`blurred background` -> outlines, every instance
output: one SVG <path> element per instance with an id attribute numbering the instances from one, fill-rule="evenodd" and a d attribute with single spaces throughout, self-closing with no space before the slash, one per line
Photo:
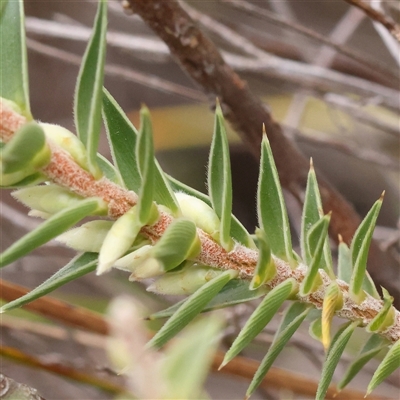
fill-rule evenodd
<path id="1" fill-rule="evenodd" d="M 389 254 L 392 262 L 381 267 L 399 270 L 399 158 L 400 154 L 399 109 L 399 44 L 385 31 L 375 25 L 359 10 L 342 1 L 215 1 L 188 1 L 181 3 L 220 49 L 226 59 L 270 109 L 274 118 L 282 124 L 285 134 L 293 140 L 307 157 L 313 157 L 314 164 L 363 216 L 384 189 L 386 194 L 375 236 L 381 249 Z M 169 55 L 168 49 L 147 27 L 139 17 L 125 12 L 119 1 L 109 1 L 109 28 L 105 85 L 134 123 L 138 127 L 138 109 L 143 102 L 151 109 L 153 119 L 157 156 L 166 172 L 197 189 L 205 191 L 206 166 L 213 125 L 213 113 L 201 88 L 196 87 Z M 96 10 L 96 1 L 36 1 L 25 1 L 32 114 L 36 119 L 61 125 L 73 131 L 73 96 L 79 64 L 88 39 Z M 109 364 L 101 338 L 83 336 L 26 312 L 19 311 L 1 317 L 1 337 L 3 344 L 16 347 L 37 356 L 111 379 L 119 380 L 108 370 Z M 143 284 L 129 283 L 125 273 L 115 271 L 99 278 L 90 274 L 56 291 L 54 295 L 62 299 L 104 313 L 110 299 L 121 293 L 132 294 L 151 311 L 165 308 L 172 299 L 157 297 L 146 292 Z M 233 131 L 229 130 L 232 158 L 234 213 L 251 232 L 256 226 L 255 201 L 258 163 Z M 2 359 L 2 373 L 34 387 L 47 399 L 108 399 L 110 394 L 98 389 Z M 36 286 L 69 261 L 74 253 L 57 243 L 51 243 L 1 271 L 1 278 L 30 287 Z M 309 336 L 306 323 L 277 361 L 276 366 L 318 379 L 324 354 L 320 344 Z M 39 222 L 26 216 L 26 211 L 12 200 L 6 191 L 1 191 L 1 248 L 6 248 Z M 248 382 L 227 375 L 211 374 L 205 388 L 213 399 L 243 399 Z M 222 349 L 228 345 L 254 307 L 250 304 L 226 310 L 228 328 L 222 342 Z M 260 360 L 272 338 L 277 323 L 272 322 L 243 355 Z M 254 399 L 297 399 L 306 397 L 298 393 L 290 393 L 284 387 L 259 390 Z M 375 392 L 396 399 L 399 394 L 399 375 L 394 375 Z M 292 199 L 287 197 L 295 242 L 299 235 L 300 209 Z M 373 2 L 399 23 L 399 2 L 382 0 Z M 373 370 L 373 361 L 351 386 L 364 391 Z M 345 356 L 337 371 L 339 378 L 350 358 Z M 100 152 L 110 158 L 104 134 Z M 353 353 L 358 350 L 356 337 L 349 348 Z"/>

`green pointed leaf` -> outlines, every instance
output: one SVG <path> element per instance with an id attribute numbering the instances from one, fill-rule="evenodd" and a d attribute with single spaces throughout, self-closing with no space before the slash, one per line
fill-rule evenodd
<path id="1" fill-rule="evenodd" d="M 224 125 L 224 118 L 219 104 L 217 104 L 215 118 L 214 132 L 210 151 L 208 169 L 208 186 L 210 198 L 214 209 L 221 221 L 220 228 L 220 242 L 224 249 L 228 251 L 232 250 L 233 246 L 233 242 L 230 236 L 231 224 L 232 200 L 232 184 L 231 169 L 229 153 L 229 146 Z"/>
<path id="2" fill-rule="evenodd" d="M 102 93 L 106 47 L 107 11 L 107 0 L 99 0 L 97 12 L 91 37 L 85 52 L 77 80 L 74 109 L 75 123 L 78 135 L 80 139 L 85 145 L 87 150 L 88 156 L 89 169 L 95 178 L 100 178 L 102 174 L 97 162 L 97 152 L 101 127 L 101 113 Z"/>
<path id="3" fill-rule="evenodd" d="M 196 225 L 192 221 L 182 218 L 174 220 L 167 228 L 160 240 L 155 245 L 152 252 L 152 256 L 158 260 L 162 265 L 162 267 L 166 272 L 176 267 L 186 260 L 195 258 L 200 252 L 201 248 L 201 244 L 197 235 Z"/>
<path id="4" fill-rule="evenodd" d="M 1 313 L 23 306 L 49 293 L 71 281 L 76 279 L 95 270 L 97 261 L 98 253 L 84 253 L 75 257 L 66 265 L 41 284 L 25 295 L 13 301 L 8 303 L 1 307 L 0 312 Z"/>
<path id="5" fill-rule="evenodd" d="M 173 337 L 180 331 L 192 320 L 200 313 L 207 304 L 229 281 L 237 276 L 237 272 L 229 270 L 204 285 L 186 300 L 150 341 L 147 347 L 161 347 L 169 340 Z"/>
<path id="6" fill-rule="evenodd" d="M 98 275 L 108 271 L 116 261 L 126 253 L 131 247 L 143 225 L 140 222 L 138 216 L 139 211 L 137 205 L 135 205 L 127 212 L 118 218 L 107 233 L 99 253 L 99 262 L 97 270 Z"/>
<path id="7" fill-rule="evenodd" d="M 400 367 L 400 340 L 397 340 L 391 347 L 386 355 L 378 367 L 373 376 L 368 386 L 366 395 L 368 395 L 383 381 L 396 370 Z"/>
<path id="8" fill-rule="evenodd" d="M 283 259 L 290 263 L 294 266 L 290 233 L 290 228 L 284 199 L 277 171 L 268 139 L 264 133 L 261 148 L 261 152 L 260 171 L 258 183 L 257 200 L 257 206 L 259 225 L 266 233 L 271 247 L 272 253 L 278 257 Z"/>
<path id="9" fill-rule="evenodd" d="M 139 220 L 143 225 L 147 224 L 151 217 L 152 212 L 154 196 L 154 172 L 155 168 L 154 157 L 154 151 L 152 130 L 150 114 L 146 107 L 142 107 L 140 112 L 141 122 L 136 148 L 136 158 L 139 170 L 142 180 L 139 192 L 138 209 L 138 214 Z"/>
<path id="10" fill-rule="evenodd" d="M 166 377 L 168 398 L 175 399 L 201 399 L 203 384 L 212 362 L 214 353 L 217 349 L 223 320 L 218 315 L 213 315 L 207 318 L 203 318 L 189 326 L 181 336 L 178 341 L 166 349 L 163 367 L 164 376 Z"/>
<path id="11" fill-rule="evenodd" d="M 136 129 L 129 120 L 123 111 L 115 100 L 107 90 L 103 87 L 103 119 L 105 124 L 108 140 L 110 146 L 112 158 L 115 165 L 120 173 L 125 186 L 128 189 L 138 193 L 141 185 L 141 179 L 135 158 L 135 151 L 138 133 Z"/>
<path id="12" fill-rule="evenodd" d="M 121 177 L 119 173 L 115 167 L 103 156 L 99 154 L 97 154 L 97 162 L 102 172 L 106 178 L 120 186 L 123 186 L 123 182 Z"/>
<path id="13" fill-rule="evenodd" d="M 189 295 L 193 293 L 206 283 L 217 276 L 224 272 L 223 270 L 203 266 L 193 265 L 193 262 L 189 262 L 185 263 L 185 267 L 175 272 L 175 271 L 170 272 L 163 275 L 154 281 L 151 285 L 147 287 L 147 291 L 149 291 L 165 295 Z"/>
<path id="14" fill-rule="evenodd" d="M 222 289 L 206 306 L 202 311 L 203 312 L 227 307 L 256 299 L 268 293 L 268 289 L 264 286 L 253 291 L 249 289 L 248 282 L 240 280 L 230 280 Z M 153 320 L 170 317 L 186 300 L 186 298 L 168 308 L 150 315 L 148 319 Z"/>
<path id="15" fill-rule="evenodd" d="M 48 219 L 35 229 L 14 243 L 0 255 L 0 268 L 7 265 L 49 241 L 65 231 L 87 216 L 94 213 L 99 207 L 99 201 L 96 199 L 86 199 L 76 205 L 74 205 L 63 210 Z"/>
<path id="16" fill-rule="evenodd" d="M 291 278 L 281 283 L 269 292 L 257 308 L 252 314 L 227 352 L 221 365 L 220 369 L 230 361 L 246 347 L 265 327 L 277 312 L 283 303 L 289 296 L 297 285 L 294 279 Z"/>
<path id="17" fill-rule="evenodd" d="M 278 356 L 282 351 L 292 336 L 297 330 L 311 309 L 305 303 L 294 303 L 287 309 L 273 341 L 270 346 L 267 353 L 261 362 L 247 390 L 246 394 L 247 398 L 251 396 L 260 384 Z"/>
<path id="18" fill-rule="evenodd" d="M 382 288 L 384 301 L 384 304 L 377 314 L 371 321 L 367 326 L 367 331 L 372 332 L 381 332 L 386 330 L 394 324 L 395 320 L 395 310 L 392 304 L 394 299 L 388 292 L 385 288 Z"/>
<path id="19" fill-rule="evenodd" d="M 321 316 L 317 318 L 313 321 L 310 324 L 309 328 L 309 332 L 310 336 L 314 338 L 316 340 L 322 342 L 322 314 L 321 312 Z"/>
<path id="20" fill-rule="evenodd" d="M 359 321 L 348 323 L 340 328 L 332 340 L 331 344 L 327 352 L 326 358 L 322 368 L 322 372 L 316 395 L 316 400 L 324 400 L 329 386 L 332 380 L 333 375 L 337 365 L 348 342 L 352 334 L 359 323 Z"/>
<path id="21" fill-rule="evenodd" d="M 353 270 L 350 282 L 350 288 L 349 293 L 353 300 L 359 303 L 363 301 L 365 297 L 363 290 L 363 286 L 367 264 L 368 253 L 372 237 L 383 199 L 383 193 L 381 198 L 375 202 L 375 203 L 356 231 L 351 244 L 351 250 Z"/>
<path id="22" fill-rule="evenodd" d="M 28 120 L 32 119 L 30 108 L 27 57 L 27 50 L 25 38 L 24 15 L 23 0 L 1 0 L 0 21 L 0 47 L 1 51 L 0 64 L 0 97 L 10 100 L 17 104 L 20 108 L 24 115 Z"/>
<path id="23" fill-rule="evenodd" d="M 355 376 L 363 369 L 364 365 L 374 357 L 382 350 L 388 346 L 385 344 L 385 340 L 381 337 L 379 335 L 373 334 L 369 339 L 361 351 L 359 355 L 352 363 L 348 368 L 344 375 L 344 376 L 337 386 L 338 390 L 341 390 L 348 385 Z"/>
<path id="24" fill-rule="evenodd" d="M 46 165 L 50 160 L 51 153 L 46 141 L 44 131 L 37 123 L 32 121 L 25 124 L 19 129 L 15 133 L 5 147 L 1 152 L 1 156 L 2 172 L 7 174 L 19 171 L 29 167 L 34 171 Z"/>
<path id="25" fill-rule="evenodd" d="M 121 108 L 107 90 L 103 87 L 103 118 L 105 123 L 109 143 L 114 164 L 117 168 L 127 189 L 132 190 L 138 193 L 140 189 L 142 180 L 135 158 L 135 151 L 137 144 L 137 139 L 138 133 Z M 155 161 L 154 182 L 154 199 L 158 204 L 162 204 L 170 209 L 174 216 L 177 216 L 179 212 L 179 207 L 171 186 L 156 159 Z"/>
<path id="26" fill-rule="evenodd" d="M 12 196 L 31 209 L 50 214 L 55 214 L 71 206 L 80 204 L 84 198 L 67 189 L 56 184 L 47 184 L 49 185 L 32 186 L 34 187 L 23 188 L 12 193 Z"/>
<path id="27" fill-rule="evenodd" d="M 319 287 L 322 283 L 322 279 L 318 272 L 318 268 L 321 260 L 326 239 L 328 235 L 328 230 L 330 219 L 330 213 L 316 222 L 309 231 L 307 238 L 307 242 L 312 259 L 311 263 L 308 267 L 305 277 L 300 286 L 300 296 L 306 296 Z"/>
<path id="28" fill-rule="evenodd" d="M 276 274 L 276 267 L 271 255 L 271 250 L 269 245 L 267 236 L 263 230 L 256 228 L 256 236 L 258 240 L 259 251 L 259 255 L 254 275 L 250 284 L 250 289 L 254 290 L 273 279 Z"/>
<path id="29" fill-rule="evenodd" d="M 338 278 L 348 283 L 350 283 L 352 272 L 352 268 L 351 253 L 349 248 L 340 235 L 339 235 L 338 258 Z"/>
<path id="30" fill-rule="evenodd" d="M 300 240 L 303 260 L 307 266 L 311 264 L 312 257 L 307 241 L 308 233 L 313 225 L 324 216 L 320 194 L 314 168 L 311 160 L 304 203 L 303 209 Z M 332 258 L 329 243 L 329 237 L 327 236 L 325 240 L 323 254 L 319 267 L 325 270 L 332 279 L 334 275 L 332 269 Z"/>
<path id="31" fill-rule="evenodd" d="M 240 222 L 237 218 L 231 215 L 231 230 L 230 234 L 235 240 L 243 245 L 248 247 L 252 249 L 256 249 L 256 247 L 253 240 L 248 232 Z M 170 176 L 166 175 L 169 182 L 172 187 L 176 192 L 180 191 L 197 198 L 201 200 L 210 206 L 213 205 L 212 204 L 208 196 L 190 187 Z"/>
<path id="32" fill-rule="evenodd" d="M 343 242 L 341 235 L 339 235 L 338 258 L 338 278 L 348 283 L 350 283 L 352 272 L 352 266 L 351 253 L 349 248 L 346 243 Z M 367 270 L 362 285 L 363 291 L 365 291 L 375 298 L 380 300 L 380 296 L 370 275 Z"/>
<path id="33" fill-rule="evenodd" d="M 92 220 L 76 228 L 70 230 L 57 237 L 56 240 L 78 251 L 85 252 L 94 252 L 99 253 L 107 235 L 114 223 L 114 221 L 106 220 Z"/>

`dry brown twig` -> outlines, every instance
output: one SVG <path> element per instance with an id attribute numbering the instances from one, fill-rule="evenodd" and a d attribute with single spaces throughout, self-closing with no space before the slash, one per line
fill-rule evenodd
<path id="1" fill-rule="evenodd" d="M 373 20 L 383 25 L 396 40 L 400 43 L 400 27 L 392 18 L 381 12 L 375 9 L 365 2 L 361 0 L 343 0 L 348 3 L 360 9 L 365 12 L 365 14 Z"/>

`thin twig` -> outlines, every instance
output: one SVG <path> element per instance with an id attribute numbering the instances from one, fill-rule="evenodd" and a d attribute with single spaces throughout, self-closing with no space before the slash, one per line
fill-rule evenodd
<path id="1" fill-rule="evenodd" d="M 295 393 L 304 395 L 314 397 L 318 387 L 318 383 L 304 376 L 281 369 L 272 367 L 267 374 L 260 386 L 266 389 L 275 388 L 284 388 Z M 246 378 L 250 380 L 253 376 L 259 367 L 259 362 L 240 356 L 238 356 L 225 366 L 219 372 Z M 355 390 L 345 389 L 340 392 L 336 389 L 335 385 L 331 385 L 326 394 L 326 399 L 345 400 L 364 400 L 365 394 Z M 213 362 L 212 367 L 216 372 L 224 359 L 223 352 L 217 352 Z M 375 400 L 384 400 L 384 397 L 375 396 Z M 369 400 L 373 399 L 368 397 Z"/>
<path id="2" fill-rule="evenodd" d="M 145 73 L 118 65 L 112 64 L 105 64 L 105 73 L 112 76 L 116 76 L 151 88 L 156 90 L 179 95 L 192 100 L 201 101 L 205 101 L 205 96 L 198 90 L 189 88 L 185 86 L 171 82 L 154 75 Z M 32 39 L 28 39 L 27 42 L 29 48 L 34 51 L 78 66 L 81 64 L 81 57 L 75 54 L 52 46 L 46 45 Z"/>
<path id="3" fill-rule="evenodd" d="M 343 0 L 348 3 L 360 9 L 373 20 L 383 25 L 398 42 L 400 42 L 400 26 L 390 17 L 380 11 L 375 9 L 368 4 L 361 0 Z"/>
<path id="4" fill-rule="evenodd" d="M 77 369 L 58 363 L 44 361 L 37 357 L 28 354 L 12 347 L 1 345 L 0 348 L 0 355 L 22 364 L 28 366 L 55 374 L 81 383 L 90 385 L 111 393 L 120 395 L 127 394 L 128 390 L 123 387 L 107 380 L 103 378 L 100 378 L 85 371 L 81 371 Z"/>
<path id="5" fill-rule="evenodd" d="M 80 328 L 86 330 L 102 335 L 107 334 L 102 327 L 108 324 L 102 316 L 79 306 L 72 306 L 68 303 L 57 300 L 56 303 L 50 296 L 43 296 L 42 298 L 31 303 L 30 304 L 43 300 L 43 306 L 39 308 L 32 308 L 26 305 L 23 308 L 33 311 L 41 315 L 52 319 L 76 328 Z M 305 395 L 314 395 L 319 383 L 291 372 L 272 367 L 264 379 L 261 385 L 267 388 L 272 386 L 276 388 L 286 388 L 298 394 Z M 219 372 L 221 372 L 251 380 L 259 366 L 258 362 L 242 357 L 236 357 Z M 361 392 L 345 389 L 337 395 L 336 399 L 362 399 L 364 395 Z M 222 362 L 225 354 L 221 351 L 217 351 L 212 365 L 214 370 L 218 369 Z M 29 292 L 29 289 L 19 286 L 19 294 L 14 293 L 14 297 L 10 297 L 6 300 L 11 301 Z M 327 393 L 328 398 L 333 397 L 337 392 L 333 384 L 331 385 Z M 71 318 L 63 312 L 70 307 L 72 313 L 78 313 L 77 318 Z M 90 325 L 86 324 L 79 316 L 84 314 L 88 316 L 91 321 L 95 321 Z M 0 284 L 7 287 L 9 283 L 2 281 Z M 384 399 L 378 397 L 371 397 L 370 400 Z M 3 347 L 0 351 L 7 352 Z M 46 310 L 46 308 L 53 308 L 53 310 Z M 18 359 L 18 353 L 14 356 Z"/>
<path id="6" fill-rule="evenodd" d="M 58 321 L 62 320 L 66 324 L 73 327 L 78 327 L 85 330 L 98 333 L 104 335 L 108 334 L 108 325 L 101 317 L 101 316 L 94 313 L 81 307 L 75 306 L 48 296 L 44 296 L 26 305 L 24 308 L 28 310 Z M 29 289 L 23 287 L 4 280 L 0 278 L 0 298 L 8 302 L 16 299 L 24 295 L 29 292 Z"/>
<path id="7" fill-rule="evenodd" d="M 304 36 L 324 44 L 329 47 L 335 49 L 340 54 L 342 54 L 351 59 L 364 66 L 368 66 L 372 70 L 379 72 L 380 76 L 391 79 L 393 86 L 393 80 L 396 81 L 398 77 L 389 70 L 385 64 L 381 63 L 377 60 L 366 56 L 365 55 L 336 42 L 317 32 L 302 25 L 287 19 L 251 3 L 238 0 L 219 0 L 225 3 L 227 3 L 236 8 L 246 12 L 255 17 L 259 18 L 263 18 L 273 22 L 277 25 L 287 29 L 292 30 Z"/>

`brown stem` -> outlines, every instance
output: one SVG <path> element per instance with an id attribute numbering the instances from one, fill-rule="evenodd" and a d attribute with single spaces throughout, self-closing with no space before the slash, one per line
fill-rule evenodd
<path id="1" fill-rule="evenodd" d="M 385 14 L 373 8 L 368 4 L 360 0 L 343 0 L 348 3 L 360 9 L 373 20 L 382 24 L 400 44 L 400 26 L 391 18 Z"/>
<path id="2" fill-rule="evenodd" d="M 30 355 L 15 348 L 7 346 L 0 346 L 0 355 L 27 366 L 37 369 L 43 370 L 75 381 L 97 387 L 102 390 L 115 394 L 121 395 L 127 393 L 127 390 L 119 385 L 113 383 L 102 378 L 97 377 L 85 371 L 81 371 L 68 366 L 53 362 L 45 362 L 34 356 Z"/>
<path id="3" fill-rule="evenodd" d="M 213 105 L 215 96 L 219 98 L 225 115 L 255 156 L 259 159 L 262 128 L 264 123 L 270 141 L 282 186 L 292 193 L 299 202 L 303 200 L 309 166 L 309 162 L 284 135 L 281 128 L 258 98 L 251 93 L 246 82 L 242 80 L 224 60 L 216 47 L 210 39 L 204 35 L 187 13 L 182 9 L 176 0 L 167 1 L 159 0 L 129 0 L 130 6 L 168 46 L 171 53 L 184 70 L 210 97 Z M 332 239 L 337 240 L 339 233 L 348 245 L 360 223 L 360 218 L 354 209 L 339 192 L 335 190 L 319 172 L 318 177 L 323 205 L 325 214 L 332 211 L 330 230 Z M 400 304 L 400 291 L 393 282 L 395 277 L 391 276 L 391 268 L 382 271 L 383 256 L 377 245 L 373 243 L 370 250 L 371 255 L 370 272 L 377 285 L 385 286 L 396 297 L 396 304 Z"/>
<path id="4" fill-rule="evenodd" d="M 108 203 L 110 216 L 116 218 L 128 211 L 137 201 L 136 193 L 128 191 L 113 183 L 104 177 L 97 181 L 78 165 L 69 154 L 50 142 L 52 154 L 50 163 L 42 171 L 50 176 L 52 180 L 78 193 L 84 197 L 98 196 Z M 228 252 L 205 232 L 197 227 L 197 231 L 201 244 L 201 250 L 196 260 L 202 264 L 225 270 L 232 269 L 238 271 L 241 279 L 251 279 L 257 263 L 258 251 L 236 244 L 233 250 Z M 349 294 L 349 286 L 344 281 L 337 281 L 343 296 L 343 308 L 335 314 L 350 321 L 360 321 L 360 325 L 367 326 L 382 308 L 382 301 L 378 300 L 367 294 L 365 299 L 361 304 L 357 304 Z M 274 279 L 266 284 L 269 288 L 273 288 L 290 278 L 294 278 L 299 285 L 304 278 L 308 268 L 304 265 L 299 265 L 294 271 L 287 262 L 274 257 L 277 273 Z M 0 138 L 6 141 L 10 139 L 12 135 L 8 126 L 3 124 L 4 120 L 16 129 L 20 128 L 17 123 L 12 124 L 14 120 L 24 123 L 24 119 L 20 119 L 18 114 L 0 101 Z M 142 227 L 142 233 L 155 243 L 159 240 L 172 220 L 172 216 L 161 210 L 159 219 L 154 225 Z M 321 269 L 320 273 L 323 283 L 319 289 L 307 296 L 296 295 L 298 300 L 315 306 L 321 309 L 326 290 L 333 281 Z M 393 342 L 400 339 L 400 312 L 396 310 L 393 327 L 380 334 Z M 4 113 L 5 118 L 1 118 Z"/>

